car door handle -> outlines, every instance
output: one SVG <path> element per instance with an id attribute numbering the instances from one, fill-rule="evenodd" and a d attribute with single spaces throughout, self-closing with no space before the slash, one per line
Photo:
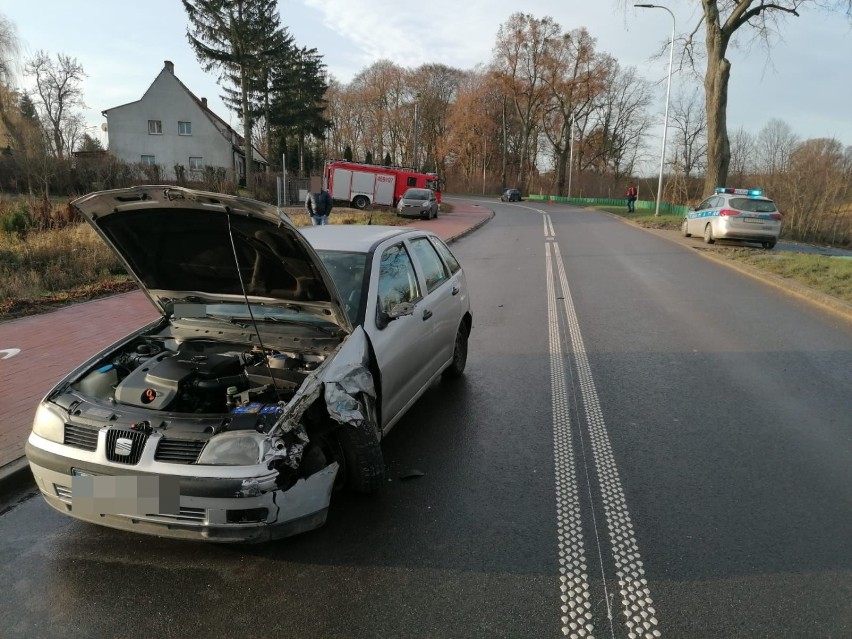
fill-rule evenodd
<path id="1" fill-rule="evenodd" d="M 422 317 L 423 321 L 430 319 L 433 315 L 432 311 L 425 309 Z"/>
<path id="2" fill-rule="evenodd" d="M 460 287 L 457 285 L 453 285 L 452 290 L 452 294 L 453 296 L 457 295 L 460 291 Z"/>

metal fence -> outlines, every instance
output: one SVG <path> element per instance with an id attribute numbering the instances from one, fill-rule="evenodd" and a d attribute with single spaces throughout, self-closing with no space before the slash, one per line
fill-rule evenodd
<path id="1" fill-rule="evenodd" d="M 589 206 L 599 206 L 626 207 L 626 198 L 613 199 L 609 198 L 585 198 L 543 195 L 529 194 L 528 199 L 534 201 L 548 201 L 560 203 L 565 203 Z M 684 216 L 690 207 L 683 205 L 677 205 L 666 202 L 660 202 L 660 214 Z M 634 203 L 637 210 L 645 210 L 656 211 L 656 202 L 639 200 Z"/>

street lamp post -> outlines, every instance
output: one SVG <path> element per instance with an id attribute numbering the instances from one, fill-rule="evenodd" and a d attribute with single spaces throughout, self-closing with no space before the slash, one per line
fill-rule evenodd
<path id="1" fill-rule="evenodd" d="M 666 95 L 664 122 L 658 186 L 656 203 L 655 216 L 660 216 L 660 204 L 662 192 L 662 185 L 666 143 L 670 91 L 671 85 L 673 54 L 673 48 L 675 35 L 676 23 L 674 14 L 666 7 L 660 5 L 650 4 L 634 4 L 634 7 L 641 8 L 657 8 L 662 9 L 668 12 L 672 19 L 672 31 L 670 45 L 670 55 Z"/>

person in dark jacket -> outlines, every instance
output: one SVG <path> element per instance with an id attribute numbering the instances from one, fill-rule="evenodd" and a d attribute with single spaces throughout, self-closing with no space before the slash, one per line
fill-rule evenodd
<path id="1" fill-rule="evenodd" d="M 322 189 L 317 193 L 309 193 L 305 203 L 306 212 L 310 215 L 313 225 L 324 225 L 328 223 L 328 218 L 333 206 L 332 198 L 326 190 Z"/>

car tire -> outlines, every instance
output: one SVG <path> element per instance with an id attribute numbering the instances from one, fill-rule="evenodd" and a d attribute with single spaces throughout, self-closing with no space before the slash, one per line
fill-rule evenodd
<path id="1" fill-rule="evenodd" d="M 463 321 L 459 326 L 456 336 L 452 361 L 449 367 L 443 371 L 443 376 L 449 378 L 457 378 L 462 376 L 465 369 L 468 353 L 468 328 Z"/>
<path id="2" fill-rule="evenodd" d="M 352 199 L 352 203 L 353 207 L 357 209 L 362 210 L 366 209 L 369 204 L 369 199 L 365 196 L 359 195 Z"/>
<path id="3" fill-rule="evenodd" d="M 766 241 L 762 243 L 763 248 L 767 250 L 770 250 L 774 248 L 776 244 L 776 241 L 772 240 L 774 241 Z"/>
<path id="4" fill-rule="evenodd" d="M 342 458 L 335 460 L 342 465 L 339 472 L 343 474 L 343 480 L 342 487 L 349 491 L 365 494 L 374 493 L 384 485 L 385 477 L 385 465 L 374 422 L 369 420 L 358 426 L 343 424 L 338 427 L 334 433 Z"/>
<path id="5" fill-rule="evenodd" d="M 682 235 L 685 237 L 691 237 L 691 233 L 688 232 L 688 223 L 686 219 L 684 219 L 681 229 Z"/>
<path id="6" fill-rule="evenodd" d="M 715 242 L 712 231 L 711 224 L 708 223 L 705 227 L 704 232 L 703 239 L 706 244 L 714 244 Z"/>

